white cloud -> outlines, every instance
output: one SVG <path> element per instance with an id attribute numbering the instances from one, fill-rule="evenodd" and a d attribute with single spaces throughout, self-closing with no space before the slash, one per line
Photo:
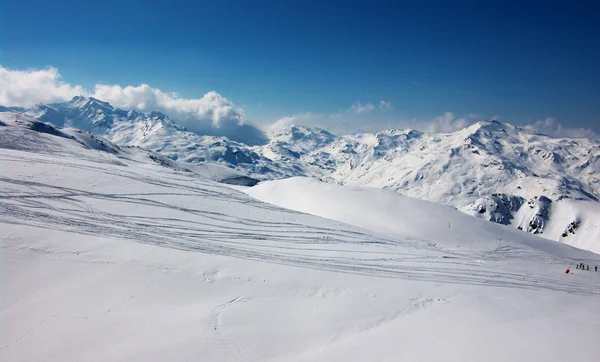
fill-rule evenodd
<path id="1" fill-rule="evenodd" d="M 271 131 L 278 131 L 291 126 L 295 125 L 299 122 L 305 123 L 309 121 L 322 118 L 322 116 L 309 112 L 297 114 L 290 116 L 284 117 L 269 125 L 266 128 Z"/>
<path id="2" fill-rule="evenodd" d="M 349 108 L 347 112 L 357 114 L 364 114 L 369 113 L 376 109 L 384 110 L 388 110 L 392 108 L 391 102 L 383 100 L 381 100 L 377 105 L 370 103 L 363 104 L 357 101 Z M 331 116 L 335 117 L 340 117 L 341 113 L 335 114 Z"/>
<path id="3" fill-rule="evenodd" d="M 28 107 L 40 103 L 49 103 L 69 100 L 75 96 L 87 94 L 83 87 L 63 82 L 57 69 L 52 67 L 48 67 L 44 69 L 20 70 L 10 70 L 0 66 L 0 105 Z"/>
<path id="4" fill-rule="evenodd" d="M 445 112 L 444 116 L 438 116 L 432 122 L 427 123 L 420 127 L 425 131 L 431 133 L 448 133 L 456 131 L 465 128 L 472 122 L 468 122 L 465 118 L 460 118 L 456 119 L 453 112 Z"/>
<path id="5" fill-rule="evenodd" d="M 106 101 L 117 107 L 125 109 L 135 109 L 141 111 L 160 111 L 178 120 L 187 126 L 193 128 L 195 122 L 209 122 L 214 127 L 219 128 L 231 125 L 242 125 L 247 121 L 242 109 L 236 106 L 228 99 L 213 91 L 206 93 L 202 98 L 190 99 L 182 98 L 174 93 L 166 93 L 157 88 L 153 88 L 145 84 L 137 86 L 96 85 L 93 97 Z"/>
<path id="6" fill-rule="evenodd" d="M 379 107 L 380 109 L 384 110 L 388 110 L 392 108 L 392 106 L 391 102 L 383 100 L 380 100 Z"/>
<path id="7" fill-rule="evenodd" d="M 357 101 L 350 107 L 350 111 L 354 113 L 359 114 L 368 113 L 374 110 L 375 108 L 374 104 L 370 103 L 364 104 L 364 105 Z"/>
<path id="8" fill-rule="evenodd" d="M 87 90 L 82 86 L 69 84 L 63 81 L 59 72 L 56 68 L 50 67 L 43 69 L 21 70 L 11 70 L 0 66 L 0 105 L 28 107 L 38 103 L 49 103 L 67 101 L 78 95 L 89 96 L 108 102 L 114 106 L 125 109 L 133 109 L 144 112 L 149 111 L 161 111 L 192 131 L 201 134 L 224 136 L 253 143 L 257 141 L 252 137 L 260 138 L 260 134 L 256 128 L 246 124 L 247 120 L 244 111 L 228 99 L 213 91 L 206 93 L 202 98 L 183 98 L 175 93 L 168 93 L 145 84 L 137 86 L 127 86 L 96 84 L 93 91 Z"/>
<path id="9" fill-rule="evenodd" d="M 530 130 L 554 137 L 583 138 L 594 138 L 599 135 L 591 129 L 581 128 L 568 128 L 557 122 L 554 117 L 548 117 L 544 119 L 536 121 L 534 124 L 529 124 L 524 127 Z"/>
<path id="10" fill-rule="evenodd" d="M 420 121 L 415 118 L 411 120 L 391 119 L 378 118 L 365 122 L 365 118 L 360 115 L 347 110 L 332 114 L 328 114 L 302 113 L 282 118 L 267 127 L 266 130 L 276 131 L 291 125 L 297 125 L 314 126 L 325 129 L 336 134 L 352 134 L 360 132 L 371 132 L 375 133 L 385 129 L 391 129 L 395 128 L 400 129 L 410 128 L 429 133 L 450 133 L 464 128 L 474 123 L 475 120 L 470 121 L 465 118 L 456 118 L 452 112 L 446 112 L 444 115 L 436 117 L 430 121 Z"/>
<path id="11" fill-rule="evenodd" d="M 247 123 L 245 112 L 231 101 L 216 92 L 212 91 L 199 98 L 183 98 L 175 93 L 169 93 L 145 84 L 137 86 L 127 86 L 96 84 L 91 91 L 79 85 L 68 83 L 63 80 L 58 69 L 51 67 L 41 69 L 13 70 L 0 66 L 0 105 L 28 107 L 40 103 L 49 103 L 67 101 L 78 95 L 91 96 L 106 101 L 119 108 L 143 111 L 161 111 L 192 131 L 201 134 L 224 136 L 250 143 L 256 143 L 264 139 L 261 131 Z M 376 110 L 388 110 L 393 107 L 390 101 L 380 100 L 377 104 L 369 103 L 363 104 L 357 101 L 348 109 L 328 116 L 309 113 L 298 114 L 278 120 L 271 128 L 296 123 L 322 125 L 326 122 L 335 120 L 341 127 L 351 128 L 359 123 L 360 117 Z M 413 122 L 415 128 L 432 133 L 447 133 L 461 129 L 471 124 L 479 115 L 471 114 L 463 118 L 456 118 L 452 112 L 446 112 L 443 116 L 439 116 L 427 123 Z M 551 117 L 526 125 L 525 128 L 556 137 L 598 137 L 597 133 L 590 129 L 565 127 Z M 495 116 L 490 119 L 497 120 L 500 116 Z"/>
<path id="12" fill-rule="evenodd" d="M 354 102 L 351 107 L 345 110 L 340 110 L 336 113 L 324 114 L 319 114 L 308 112 L 297 114 L 279 119 L 274 123 L 266 127 L 267 130 L 278 130 L 286 126 L 297 124 L 322 128 L 341 134 L 363 131 L 365 125 L 363 115 L 378 109 L 382 111 L 393 109 L 392 103 L 381 99 L 378 104 L 370 103 L 363 104 L 358 101 Z M 371 129 L 378 122 L 370 122 Z"/>

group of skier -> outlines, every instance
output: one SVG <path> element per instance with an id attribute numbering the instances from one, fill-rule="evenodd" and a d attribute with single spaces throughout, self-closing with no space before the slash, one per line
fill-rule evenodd
<path id="1" fill-rule="evenodd" d="M 585 265 L 584 263 L 580 263 L 576 265 L 576 269 L 585 270 L 590 270 L 590 265 Z M 594 269 L 596 273 L 598 270 L 598 266 L 595 266 Z"/>

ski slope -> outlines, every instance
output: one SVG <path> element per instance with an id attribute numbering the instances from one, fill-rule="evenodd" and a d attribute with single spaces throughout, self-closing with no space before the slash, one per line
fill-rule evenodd
<path id="1" fill-rule="evenodd" d="M 283 207 L 257 200 L 218 180 L 220 172 L 188 169 L 181 164 L 158 162 L 153 153 L 134 148 L 121 148 L 78 132 L 56 134 L 55 129 L 43 128 L 33 121 L 0 119 L 0 226 L 2 231 L 0 261 L 2 273 L 0 361 L 99 361 L 116 360 L 139 361 L 191 360 L 222 361 L 532 361 L 597 360 L 596 333 L 600 320 L 600 273 L 574 270 L 569 276 L 563 272 L 571 261 L 600 264 L 598 255 L 489 223 L 435 205 L 406 199 L 410 207 L 394 216 L 394 204 L 381 204 L 380 218 L 388 211 L 391 215 L 372 230 L 370 215 L 388 196 L 361 195 L 363 189 L 340 188 L 334 196 L 347 198 L 342 219 L 331 213 L 321 217 L 298 211 L 298 201 L 313 198 L 315 210 L 327 207 L 319 184 L 301 179 L 290 179 L 299 197 Z M 431 219 L 423 224 L 403 223 L 396 216 L 414 214 Z M 461 229 L 463 216 L 479 228 Z M 254 195 L 269 182 L 245 190 Z"/>

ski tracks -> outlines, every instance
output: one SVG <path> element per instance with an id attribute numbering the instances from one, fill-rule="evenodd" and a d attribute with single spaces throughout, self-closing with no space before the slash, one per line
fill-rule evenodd
<path id="1" fill-rule="evenodd" d="M 178 249 L 300 267 L 353 274 L 412 280 L 468 284 L 488 286 L 554 290 L 587 295 L 600 295 L 600 288 L 596 285 L 587 285 L 564 280 L 563 275 L 543 276 L 525 272 L 510 272 L 502 268 L 503 261 L 522 260 L 548 265 L 565 261 L 549 256 L 499 245 L 495 250 L 488 252 L 459 253 L 428 246 L 413 240 L 394 240 L 375 237 L 356 228 L 298 213 L 285 212 L 271 205 L 259 203 L 219 185 L 198 182 L 193 185 L 179 184 L 173 179 L 164 180 L 170 188 L 158 187 L 151 193 L 128 193 L 122 194 L 94 192 L 49 184 L 1 177 L 2 188 L 9 185 L 11 192 L 0 194 L 0 222 L 26 225 L 77 233 L 133 240 L 142 243 Z M 198 198 L 199 205 L 186 207 L 165 196 L 183 195 L 187 190 L 190 197 Z M 130 173 L 127 178 L 155 185 L 161 180 Z M 134 216 L 118 212 L 124 202 L 140 210 L 138 215 Z M 165 215 L 162 218 L 145 215 Z M 18 194 L 19 189 L 30 191 Z M 233 300 L 234 305 L 242 300 Z M 220 322 L 214 325 L 219 329 Z"/>
<path id="2" fill-rule="evenodd" d="M 238 303 L 248 302 L 253 298 L 239 296 L 227 302 L 220 305 L 213 310 L 213 316 L 214 320 L 213 327 L 215 331 L 219 331 L 222 326 L 222 315 L 225 310 L 229 308 Z"/>
<path id="3" fill-rule="evenodd" d="M 213 329 L 215 333 L 222 334 L 223 330 L 223 325 L 222 316 L 225 311 L 230 308 L 237 304 L 247 302 L 253 300 L 250 297 L 238 296 L 216 307 L 213 311 Z M 217 337 L 223 346 L 227 348 L 235 358 L 236 361 L 243 361 L 241 354 L 248 349 L 253 347 L 245 347 L 247 348 L 240 347 L 240 345 L 228 337 L 224 336 Z"/>

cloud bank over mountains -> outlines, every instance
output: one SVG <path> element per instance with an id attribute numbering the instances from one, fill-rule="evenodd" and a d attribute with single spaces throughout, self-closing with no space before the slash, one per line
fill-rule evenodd
<path id="1" fill-rule="evenodd" d="M 450 133 L 464 128 L 476 122 L 477 121 L 469 121 L 464 118 L 456 118 L 453 112 L 445 112 L 444 116 L 438 116 L 433 120 L 420 126 L 421 130 L 425 131 L 429 133 Z"/>
<path id="2" fill-rule="evenodd" d="M 61 80 L 58 69 L 50 67 L 44 69 L 22 70 L 11 70 L 0 66 L 0 104 L 6 106 L 29 107 L 39 103 L 49 103 L 65 101 L 69 100 L 78 95 L 85 95 L 89 93 L 83 87 L 76 85 L 72 85 Z"/>
<path id="3" fill-rule="evenodd" d="M 581 128 L 571 128 L 565 127 L 556 121 L 556 119 L 552 117 L 548 117 L 542 120 L 539 120 L 532 124 L 526 125 L 525 128 L 534 131 L 551 136 L 556 137 L 583 138 L 597 138 L 599 135 L 591 129 Z"/>
<path id="4" fill-rule="evenodd" d="M 118 108 L 138 110 L 142 112 L 157 111 L 164 113 L 191 131 L 202 135 L 225 136 L 231 139 L 253 145 L 267 142 L 267 138 L 261 129 L 249 123 L 244 110 L 213 90 L 198 98 L 184 98 L 175 93 L 166 92 L 146 84 L 122 86 L 118 85 L 96 84 L 92 90 L 64 81 L 58 69 L 53 67 L 41 69 L 15 70 L 0 66 L 0 105 L 9 106 L 28 107 L 41 103 L 45 104 L 69 100 L 78 95 L 89 96 L 105 101 Z M 321 114 L 309 112 L 285 117 L 264 128 L 268 130 L 291 124 L 301 124 L 321 127 L 339 134 L 361 131 L 376 132 L 386 128 L 411 128 L 430 133 L 450 133 L 468 126 L 480 120 L 472 115 L 457 117 L 452 111 L 428 120 L 391 120 L 389 112 L 385 117 L 386 121 L 377 118 L 386 112 L 393 109 L 391 101 L 381 100 L 377 102 L 362 103 L 356 100 L 347 110 L 331 114 Z M 524 126 L 530 130 L 556 137 L 584 137 L 597 138 L 598 134 L 591 129 L 563 127 L 553 116 Z"/>
<path id="5" fill-rule="evenodd" d="M 266 141 L 266 137 L 260 129 L 248 123 L 245 113 L 231 101 L 218 93 L 213 91 L 206 93 L 203 97 L 192 99 L 183 98 L 175 93 L 168 93 L 145 84 L 137 86 L 127 86 L 96 84 L 93 90 L 88 90 L 79 85 L 74 85 L 63 81 L 57 68 L 51 67 L 43 69 L 21 70 L 13 70 L 0 67 L 0 104 L 6 106 L 28 107 L 41 103 L 50 103 L 66 101 L 80 95 L 93 97 L 107 102 L 116 107 L 124 109 L 134 109 L 142 112 L 157 111 L 164 113 L 191 131 L 202 135 L 225 136 L 235 140 L 250 144 L 258 144 Z"/>

